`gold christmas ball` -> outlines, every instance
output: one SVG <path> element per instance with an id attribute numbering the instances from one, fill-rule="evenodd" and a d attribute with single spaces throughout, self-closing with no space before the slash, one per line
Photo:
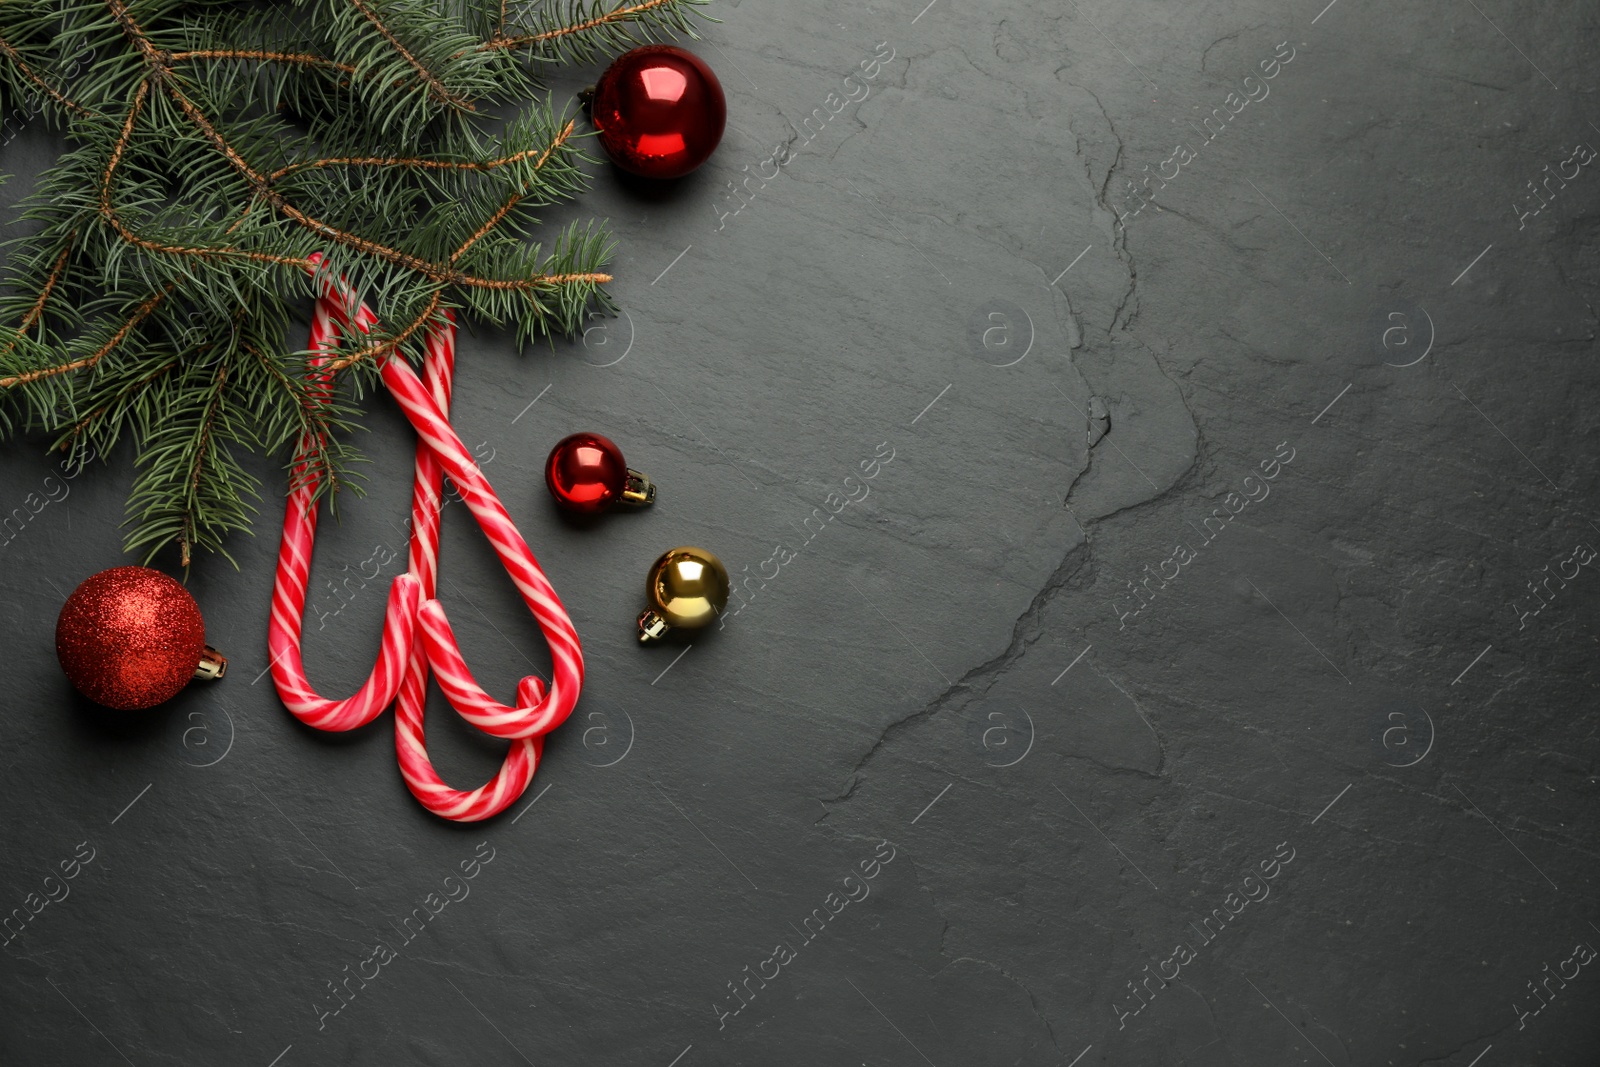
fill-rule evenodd
<path id="1" fill-rule="evenodd" d="M 731 580 L 722 562 L 712 552 L 693 546 L 683 546 L 666 551 L 651 567 L 646 582 L 647 609 L 638 618 L 640 642 L 647 642 L 660 637 L 673 627 L 692 629 L 707 626 L 726 608 Z"/>

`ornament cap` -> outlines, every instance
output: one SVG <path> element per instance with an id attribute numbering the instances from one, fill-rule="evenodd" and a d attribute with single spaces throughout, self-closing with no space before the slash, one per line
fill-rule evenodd
<path id="1" fill-rule="evenodd" d="M 653 609 L 647 609 L 638 616 L 639 637 L 640 643 L 645 643 L 662 638 L 670 628 L 664 618 Z"/>
<path id="2" fill-rule="evenodd" d="M 653 505 L 656 494 L 656 488 L 649 478 L 632 468 L 627 468 L 623 492 L 619 499 L 625 504 L 638 507 Z"/>
<path id="3" fill-rule="evenodd" d="M 208 644 L 203 650 L 193 676 L 198 679 L 215 680 L 221 679 L 225 675 L 227 667 L 227 658 Z"/>

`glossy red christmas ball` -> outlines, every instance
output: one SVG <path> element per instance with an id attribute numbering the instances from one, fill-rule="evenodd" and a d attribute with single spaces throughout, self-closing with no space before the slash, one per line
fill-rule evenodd
<path id="1" fill-rule="evenodd" d="M 590 110 L 603 147 L 620 168 L 644 177 L 661 179 L 681 177 L 702 165 L 719 144 L 726 123 L 726 101 L 718 78 L 704 61 L 683 49 L 666 45 L 650 45 L 631 50 L 616 59 L 597 82 Z"/>
<path id="2" fill-rule="evenodd" d="M 577 433 L 560 440 L 549 454 L 545 467 L 545 479 L 549 491 L 560 506 L 575 513 L 591 514 L 602 511 L 617 503 L 640 505 L 653 503 L 656 489 L 645 476 L 628 468 L 621 451 L 610 439 L 596 433 Z"/>
<path id="3" fill-rule="evenodd" d="M 146 709 L 172 698 L 198 671 L 220 678 L 226 661 L 206 647 L 203 618 L 191 594 L 173 578 L 151 568 L 126 566 L 104 570 L 81 583 L 62 607 L 55 630 L 58 659 L 67 678 L 82 694 L 97 703 L 120 710 Z"/>

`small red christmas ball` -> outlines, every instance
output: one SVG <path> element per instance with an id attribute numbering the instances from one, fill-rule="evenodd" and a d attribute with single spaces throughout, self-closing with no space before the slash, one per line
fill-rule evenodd
<path id="1" fill-rule="evenodd" d="M 628 468 L 620 448 L 608 438 L 594 433 L 575 433 L 559 441 L 550 452 L 545 467 L 545 480 L 550 493 L 562 508 L 576 513 L 591 514 L 605 510 L 622 496 L 627 487 Z"/>
<path id="2" fill-rule="evenodd" d="M 194 675 L 206 649 L 203 619 L 195 600 L 181 584 L 159 571 L 135 565 L 107 569 L 86 579 L 65 602 L 58 618 L 55 643 L 62 670 L 77 690 L 96 703 L 119 710 L 136 710 L 155 706 L 173 697 Z"/>
<path id="3" fill-rule="evenodd" d="M 590 111 L 603 147 L 619 167 L 639 176 L 660 179 L 681 177 L 699 167 L 718 146 L 726 123 L 726 101 L 718 78 L 704 60 L 682 49 L 666 45 L 650 45 L 631 50 L 616 59 L 597 82 Z"/>

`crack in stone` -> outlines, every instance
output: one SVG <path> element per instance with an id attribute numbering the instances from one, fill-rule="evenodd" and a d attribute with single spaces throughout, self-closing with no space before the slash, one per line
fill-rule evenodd
<path id="1" fill-rule="evenodd" d="M 1220 44 L 1229 41 L 1238 39 L 1245 30 L 1241 29 L 1217 38 L 1203 49 L 1201 57 L 1200 69 L 1203 73 L 1207 71 L 1206 63 L 1210 51 Z M 1248 27 L 1252 30 L 1256 27 Z"/>
<path id="2" fill-rule="evenodd" d="M 1079 753 L 1063 753 L 1060 758 L 1066 761 L 1075 761 L 1088 763 L 1100 769 L 1110 775 L 1130 775 L 1153 780 L 1163 780 L 1163 776 L 1156 772 L 1148 771 L 1138 767 L 1133 767 L 1107 763 L 1096 757 Z"/>
<path id="3" fill-rule="evenodd" d="M 939 954 L 947 959 L 947 963 L 934 973 L 934 978 L 956 964 L 970 962 L 993 970 L 1018 988 L 1027 996 L 1030 1010 L 1043 1025 L 1051 1043 L 1059 1056 L 1062 1052 L 1052 1024 L 1042 1011 L 1039 1001 L 1027 984 L 1012 974 L 1002 965 L 988 960 L 966 955 L 953 956 L 947 948 L 947 940 L 953 925 L 940 909 L 937 894 L 923 880 L 920 867 L 913 860 L 911 864 L 918 887 L 927 893 L 931 910 L 940 920 L 942 925 L 939 937 Z"/>
<path id="4" fill-rule="evenodd" d="M 1027 996 L 1030 1009 L 1037 1019 L 1044 1025 L 1046 1033 L 1058 1056 L 1062 1051 L 1050 1020 L 1043 1014 L 1038 1000 L 1025 982 L 1013 975 L 1000 964 L 971 956 L 959 956 L 950 960 L 935 976 L 952 966 L 964 962 L 974 963 L 992 970 L 1014 985 Z M 944 938 L 942 933 L 941 938 L 941 953 Z M 946 932 L 950 925 L 946 920 Z"/>
<path id="5" fill-rule="evenodd" d="M 959 697 L 975 698 L 988 691 L 1004 670 L 1011 666 L 1042 633 L 1041 615 L 1052 599 L 1088 562 L 1087 542 L 1081 542 L 1069 551 L 1013 625 L 1011 637 L 1005 649 L 985 662 L 969 670 L 922 708 L 887 725 L 873 744 L 851 770 L 849 787 L 826 803 L 840 803 L 852 797 L 864 776 L 865 770 L 891 738 L 914 728 L 917 724 L 934 716 Z M 978 679 L 987 679 L 981 690 L 970 694 L 965 693 Z"/>
<path id="6" fill-rule="evenodd" d="M 1111 422 L 1105 402 L 1099 395 L 1091 395 L 1088 401 L 1086 417 L 1086 449 L 1084 465 L 1077 472 L 1068 486 L 1063 501 L 1064 505 L 1070 507 L 1073 492 L 1078 484 L 1090 471 L 1093 465 L 1095 447 L 1111 432 Z"/>
<path id="7" fill-rule="evenodd" d="M 1201 992 L 1188 982 L 1178 983 L 1179 988 L 1189 992 L 1197 998 L 1205 1008 L 1209 1019 L 1211 1032 L 1216 1035 L 1212 1040 L 1189 1050 L 1186 1057 L 1192 1057 L 1200 1051 L 1226 1039 L 1226 1036 L 1218 1029 L 1215 1013 L 1210 1003 Z"/>
<path id="8" fill-rule="evenodd" d="M 1142 707 L 1137 698 L 1115 679 L 1102 670 L 1090 663 L 1090 668 L 1127 699 L 1140 719 L 1151 732 L 1157 744 L 1158 758 L 1155 770 L 1148 776 L 1158 779 L 1163 778 L 1163 770 L 1167 760 L 1166 744 L 1149 718 L 1145 715 Z"/>
<path id="9" fill-rule="evenodd" d="M 1192 455 L 1185 470 L 1153 495 L 1079 524 L 1085 540 L 1068 551 L 1016 622 L 1006 649 L 970 670 L 923 707 L 887 725 L 850 771 L 847 786 L 830 800 L 822 800 L 825 811 L 816 823 L 826 820 L 829 806 L 853 799 L 870 766 L 887 745 L 943 711 L 965 705 L 985 694 L 1000 676 L 1015 663 L 1042 632 L 1041 616 L 1059 591 L 1086 569 L 1092 560 L 1091 528 L 1136 508 L 1142 508 L 1192 484 L 1210 454 L 1203 433 L 1182 387 L 1147 344 L 1129 337 L 1152 361 L 1156 372 L 1169 383 L 1188 417 L 1194 434 Z M 1137 267 L 1127 245 L 1127 232 L 1118 219 L 1111 227 L 1110 245 L 1128 275 L 1105 329 L 1108 343 L 1133 330 L 1141 310 Z M 1074 129 L 1086 179 L 1092 188 L 1096 204 L 1116 218 L 1107 200 L 1110 184 L 1125 154 L 1125 143 L 1101 100 L 1092 90 L 1076 85 L 1094 100 L 1106 129 L 1116 143 L 1116 152 L 1096 188 L 1093 162 L 1083 150 L 1082 136 Z M 1166 742 L 1145 713 L 1140 701 L 1121 683 L 1099 671 L 1128 701 L 1155 738 L 1158 756 L 1154 773 L 1136 768 L 1118 768 L 1116 773 L 1132 773 L 1157 779 L 1163 778 L 1167 763 Z M 1109 413 L 1101 412 L 1105 421 L 1097 438 L 1093 418 L 1086 427 L 1089 445 L 1084 466 L 1074 476 L 1063 500 L 1064 505 L 1092 466 L 1094 448 L 1110 429 Z M 1091 392 L 1090 408 L 1100 392 L 1079 367 L 1079 372 Z"/>

